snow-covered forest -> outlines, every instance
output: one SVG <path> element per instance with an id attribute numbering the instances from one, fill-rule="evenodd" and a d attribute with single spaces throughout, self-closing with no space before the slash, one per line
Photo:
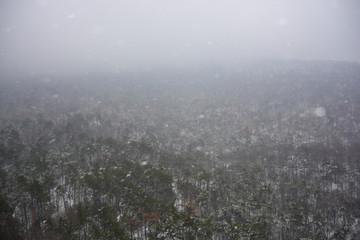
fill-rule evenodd
<path id="1" fill-rule="evenodd" d="M 185 68 L 153 69 L 138 71 L 125 71 L 115 74 L 41 75 L 35 74 L 24 77 L 2 77 L 0 84 L 0 239 L 7 239 L 229 239 L 360 239 L 360 65 L 356 63 L 329 61 L 262 61 L 255 64 Z"/>

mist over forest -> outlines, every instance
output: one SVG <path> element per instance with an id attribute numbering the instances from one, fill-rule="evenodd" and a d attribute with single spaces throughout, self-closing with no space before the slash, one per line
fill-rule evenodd
<path id="1" fill-rule="evenodd" d="M 32 240 L 43 239 L 121 239 L 203 240 L 262 239 L 360 239 L 360 47 L 360 4 L 354 0 L 284 1 L 280 0 L 202 1 L 100 1 L 44 0 L 26 1 L 0 1 L 0 239 Z"/>

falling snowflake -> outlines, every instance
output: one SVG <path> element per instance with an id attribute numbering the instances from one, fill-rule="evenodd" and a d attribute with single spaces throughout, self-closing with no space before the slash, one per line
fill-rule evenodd
<path id="1" fill-rule="evenodd" d="M 316 108 L 314 112 L 316 116 L 320 117 L 324 117 L 326 115 L 326 111 L 324 107 L 319 107 L 317 108 Z"/>
<path id="2" fill-rule="evenodd" d="M 280 18 L 277 20 L 277 24 L 280 26 L 284 26 L 288 24 L 288 22 L 286 18 Z"/>
<path id="3" fill-rule="evenodd" d="M 118 46 L 122 46 L 123 45 L 123 41 L 122 40 L 118 40 L 117 43 Z"/>
<path id="4" fill-rule="evenodd" d="M 93 26 L 92 29 L 92 33 L 95 35 L 102 35 L 104 32 L 104 28 L 101 26 L 100 26 L 96 25 L 98 26 Z"/>
<path id="5" fill-rule="evenodd" d="M 335 9 L 339 7 L 339 5 L 338 1 L 334 0 L 330 3 L 331 8 L 334 8 Z"/>

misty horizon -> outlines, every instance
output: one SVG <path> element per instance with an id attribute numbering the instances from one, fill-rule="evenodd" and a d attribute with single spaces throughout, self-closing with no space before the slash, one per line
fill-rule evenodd
<path id="1" fill-rule="evenodd" d="M 103 72 L 115 73 L 132 69 L 173 68 L 184 68 L 208 65 L 236 65 L 244 62 L 267 59 L 288 60 L 294 59 L 305 60 L 323 60 L 360 62 L 360 31 L 357 25 L 360 21 L 360 3 L 354 0 L 338 1 L 331 0 L 311 1 L 218 1 L 165 1 L 161 0 L 148 2 L 142 1 L 63 1 L 40 0 L 27 2 L 15 1 L 0 1 L 0 69 L 3 74 L 21 73 L 25 74 L 34 73 L 45 74 Z"/>

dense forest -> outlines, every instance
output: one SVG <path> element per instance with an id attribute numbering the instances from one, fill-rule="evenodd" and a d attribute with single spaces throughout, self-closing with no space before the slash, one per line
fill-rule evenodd
<path id="1" fill-rule="evenodd" d="M 100 73 L 92 74 L 41 76 L 34 74 L 26 76 L 1 76 L 0 85 L 0 239 L 186 239 L 218 239 L 360 239 L 360 64 L 346 62 L 296 61 L 264 61 L 252 64 L 225 67 L 213 66 L 184 69 L 150 69 L 139 71 L 126 71 L 115 74 Z"/>

